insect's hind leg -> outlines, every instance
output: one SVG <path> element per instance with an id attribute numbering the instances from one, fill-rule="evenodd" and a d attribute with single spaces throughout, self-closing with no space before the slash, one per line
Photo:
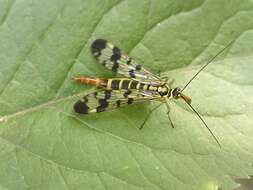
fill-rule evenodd
<path id="1" fill-rule="evenodd" d="M 154 111 L 160 107 L 163 103 L 164 102 L 160 103 L 160 104 L 156 106 L 152 109 L 150 111 L 145 118 L 143 122 L 139 128 L 141 130 L 149 118 L 153 111 Z"/>
<path id="2" fill-rule="evenodd" d="M 173 129 L 174 127 L 174 125 L 171 119 L 169 114 L 170 112 L 170 108 L 169 104 L 165 99 L 165 103 L 167 108 L 167 115 L 169 120 L 172 127 Z"/>

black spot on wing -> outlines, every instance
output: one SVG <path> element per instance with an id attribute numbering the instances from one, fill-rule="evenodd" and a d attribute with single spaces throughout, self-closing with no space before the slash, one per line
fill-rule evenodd
<path id="1" fill-rule="evenodd" d="M 133 92 L 129 90 L 128 90 L 124 93 L 124 97 L 128 97 L 128 95 L 129 95 Z"/>
<path id="2" fill-rule="evenodd" d="M 108 107 L 108 103 L 106 99 L 99 99 L 99 102 L 100 106 L 104 107 L 104 108 Z"/>
<path id="3" fill-rule="evenodd" d="M 102 112 L 106 110 L 104 107 L 100 106 L 96 108 L 96 112 Z"/>
<path id="4" fill-rule="evenodd" d="M 121 50 L 116 46 L 114 46 L 112 50 L 113 53 L 112 58 L 113 62 L 115 60 L 119 60 L 121 57 Z"/>
<path id="5" fill-rule="evenodd" d="M 99 104 L 100 104 L 96 109 L 97 112 L 101 112 L 106 110 L 106 106 L 107 108 L 109 104 L 106 100 L 107 99 L 99 99 Z"/>
<path id="6" fill-rule="evenodd" d="M 140 71 L 142 67 L 140 66 L 142 65 L 138 64 L 135 66 L 136 71 Z"/>
<path id="7" fill-rule="evenodd" d="M 121 51 L 118 47 L 114 46 L 113 51 L 113 55 L 111 57 L 111 61 L 113 62 L 112 71 L 117 72 L 118 66 L 119 68 L 119 64 L 118 60 L 119 61 L 121 57 Z"/>
<path id="8" fill-rule="evenodd" d="M 110 90 L 106 90 L 105 93 L 105 99 L 109 99 L 111 96 L 111 91 Z"/>
<path id="9" fill-rule="evenodd" d="M 130 70 L 129 72 L 129 76 L 132 78 L 135 78 L 135 75 L 134 70 Z"/>
<path id="10" fill-rule="evenodd" d="M 133 98 L 128 98 L 128 102 L 126 103 L 131 104 L 133 103 Z"/>
<path id="11" fill-rule="evenodd" d="M 118 66 L 119 68 L 119 64 L 116 60 L 115 62 L 114 60 L 113 65 L 111 69 L 113 72 L 117 72 Z"/>
<path id="12" fill-rule="evenodd" d="M 87 95 L 86 94 L 83 98 L 83 100 L 86 104 L 88 101 Z"/>
<path id="13" fill-rule="evenodd" d="M 120 106 L 121 101 L 119 100 L 117 100 L 116 103 L 117 107 L 121 107 Z"/>
<path id="14" fill-rule="evenodd" d="M 93 56 L 97 57 L 101 55 L 101 52 L 106 46 L 107 41 L 103 39 L 96 39 L 91 45 L 91 52 L 95 55 Z"/>
<path id="15" fill-rule="evenodd" d="M 129 58 L 126 63 L 128 65 L 130 65 L 132 61 L 132 58 Z"/>
<path id="16" fill-rule="evenodd" d="M 86 102 L 80 100 L 78 101 L 74 104 L 74 111 L 80 114 L 88 114 L 89 107 L 87 106 Z"/>

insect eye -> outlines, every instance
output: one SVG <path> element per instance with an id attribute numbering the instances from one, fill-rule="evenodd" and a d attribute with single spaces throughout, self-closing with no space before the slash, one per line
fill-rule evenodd
<path id="1" fill-rule="evenodd" d="M 172 92 L 173 97 L 178 97 L 181 91 L 180 88 L 176 87 L 178 88 L 175 88 Z"/>

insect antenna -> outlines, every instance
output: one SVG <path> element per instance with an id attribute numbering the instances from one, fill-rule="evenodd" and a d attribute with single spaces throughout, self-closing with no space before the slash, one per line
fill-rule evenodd
<path id="1" fill-rule="evenodd" d="M 221 149 L 221 144 L 219 142 L 217 138 L 213 133 L 204 120 L 200 115 L 195 109 L 189 102 L 185 101 L 188 105 L 194 112 L 203 123 L 210 133 Z"/>
<path id="2" fill-rule="evenodd" d="M 200 72 L 206 68 L 209 64 L 213 62 L 213 60 L 214 60 L 229 47 L 235 40 L 232 40 L 231 42 L 222 49 L 213 57 L 196 73 L 188 82 L 182 89 L 181 92 L 183 92 L 190 83 L 198 76 Z"/>
<path id="3" fill-rule="evenodd" d="M 182 93 L 186 88 L 199 74 L 201 72 L 211 63 L 221 54 L 235 41 L 235 39 L 230 42 L 222 49 L 213 57 L 194 75 L 186 84 L 180 91 L 180 94 L 182 94 Z M 220 148 L 221 148 L 221 145 L 216 137 L 208 126 L 204 120 L 200 115 L 190 103 L 190 102 L 185 99 L 184 96 L 181 96 L 192 110 L 195 113 L 205 126 L 213 137 L 215 141 L 216 141 Z"/>

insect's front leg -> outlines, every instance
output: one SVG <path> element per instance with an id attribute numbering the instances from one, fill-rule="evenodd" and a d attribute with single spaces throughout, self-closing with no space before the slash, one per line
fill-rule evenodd
<path id="1" fill-rule="evenodd" d="M 152 113 L 154 111 L 160 107 L 163 103 L 163 102 L 159 104 L 152 109 L 150 111 L 145 118 L 143 122 L 139 128 L 141 130 L 145 124 Z"/>
<path id="2" fill-rule="evenodd" d="M 164 99 L 165 103 L 165 104 L 167 108 L 167 115 L 169 120 L 172 127 L 173 129 L 174 127 L 174 125 L 171 119 L 169 114 L 170 112 L 170 108 L 169 103 L 165 100 Z"/>

